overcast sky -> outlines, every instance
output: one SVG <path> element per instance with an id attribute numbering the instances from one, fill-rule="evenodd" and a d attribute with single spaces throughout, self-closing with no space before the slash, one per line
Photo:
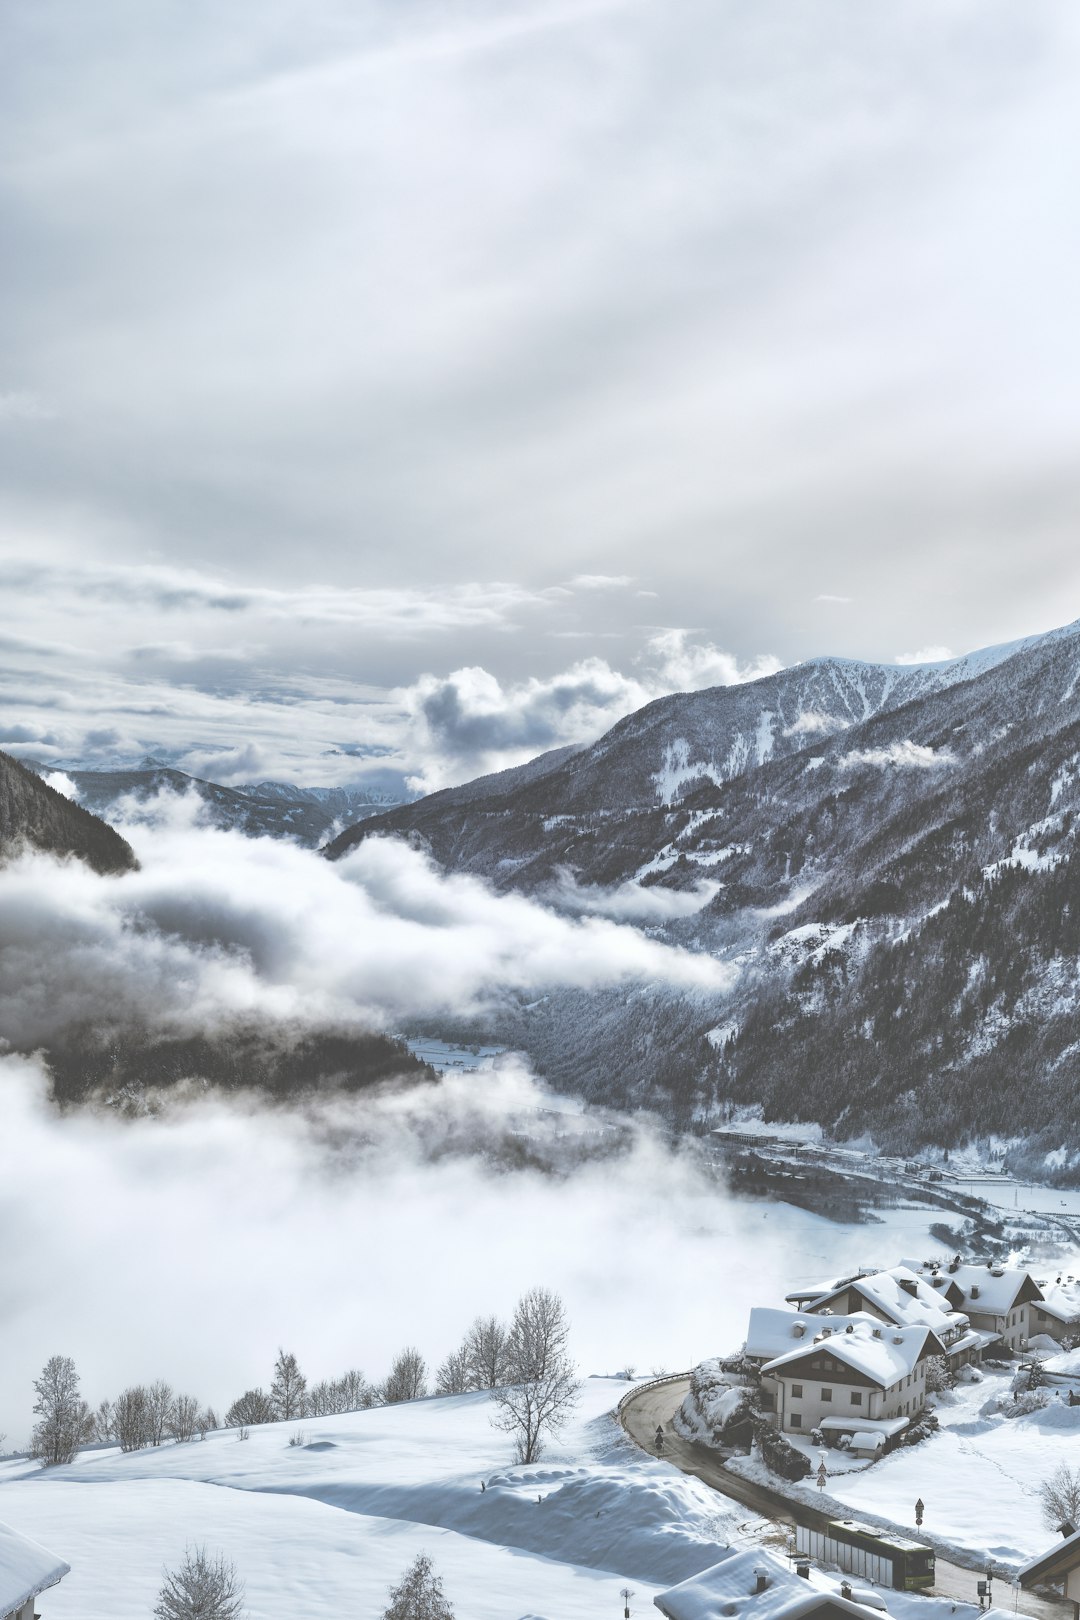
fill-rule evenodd
<path id="1" fill-rule="evenodd" d="M 182 0 L 9 0 L 0 19 L 0 594 L 0 746 L 61 761 L 163 753 L 228 781 L 265 775 L 435 785 L 594 734 L 656 692 L 741 678 L 826 651 L 887 661 L 1009 640 L 1080 616 L 1078 249 L 1080 245 L 1080 15 L 1071 0 L 905 0 L 890 6 L 847 0 Z"/>

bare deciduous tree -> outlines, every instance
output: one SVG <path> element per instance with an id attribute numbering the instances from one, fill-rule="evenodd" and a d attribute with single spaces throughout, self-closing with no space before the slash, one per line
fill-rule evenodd
<path id="1" fill-rule="evenodd" d="M 309 1389 L 307 1415 L 316 1416 L 334 1415 L 368 1408 L 378 1403 L 378 1395 L 358 1369 L 352 1369 L 337 1379 L 320 1381 Z"/>
<path id="2" fill-rule="evenodd" d="M 1039 1493 L 1044 1522 L 1049 1529 L 1056 1530 L 1067 1523 L 1080 1528 L 1080 1468 L 1072 1469 L 1063 1462 L 1041 1485 Z"/>
<path id="3" fill-rule="evenodd" d="M 171 1437 L 178 1443 L 190 1440 L 197 1430 L 200 1416 L 200 1403 L 195 1397 L 188 1395 L 176 1395 L 173 1400 L 169 1411 L 167 1427 Z"/>
<path id="4" fill-rule="evenodd" d="M 423 1554 L 418 1555 L 397 1586 L 390 1589 L 388 1606 L 384 1612 L 383 1620 L 454 1620 L 453 1610 L 445 1596 L 441 1577 L 435 1574 L 430 1556 Z"/>
<path id="5" fill-rule="evenodd" d="M 507 1345 L 507 1384 L 495 1394 L 496 1410 L 491 1422 L 515 1438 L 517 1460 L 525 1465 L 539 1460 L 546 1436 L 558 1431 L 577 1402 L 580 1386 L 568 1350 L 569 1324 L 561 1297 L 549 1290 L 536 1287 L 521 1297 L 516 1307 Z"/>
<path id="6" fill-rule="evenodd" d="M 394 1404 L 421 1398 L 427 1394 L 426 1363 L 418 1350 L 408 1346 L 397 1355 L 382 1390 L 382 1395 L 386 1404 Z"/>
<path id="7" fill-rule="evenodd" d="M 149 1393 L 144 1386 L 132 1386 L 121 1392 L 114 1403 L 112 1415 L 114 1438 L 124 1452 L 132 1452 L 149 1443 L 151 1432 Z"/>
<path id="8" fill-rule="evenodd" d="M 244 1588 L 231 1561 L 222 1554 L 210 1557 L 204 1548 L 187 1548 L 183 1565 L 175 1571 L 164 1571 L 165 1577 L 154 1612 L 155 1620 L 239 1620 L 243 1613 Z"/>
<path id="9" fill-rule="evenodd" d="M 40 1459 L 46 1467 L 65 1464 L 72 1460 L 80 1446 L 93 1438 L 94 1422 L 88 1406 L 79 1393 L 80 1380 L 71 1357 L 52 1356 L 33 1385 L 36 1398 L 32 1411 L 41 1419 L 34 1427 L 31 1442 L 31 1455 Z"/>
<path id="10" fill-rule="evenodd" d="M 270 1394 L 275 1416 L 278 1420 L 288 1421 L 305 1415 L 307 1408 L 307 1381 L 300 1369 L 294 1355 L 279 1348 Z"/>
<path id="11" fill-rule="evenodd" d="M 174 1392 L 165 1380 L 157 1380 L 146 1389 L 149 1426 L 149 1437 L 155 1447 L 161 1445 L 167 1431 L 171 1407 L 174 1399 Z"/>
<path id="12" fill-rule="evenodd" d="M 494 1316 L 476 1319 L 468 1330 L 462 1347 L 469 1361 L 470 1387 L 474 1389 L 496 1389 L 506 1381 L 506 1361 L 508 1338 L 508 1329 Z"/>
<path id="13" fill-rule="evenodd" d="M 94 1439 L 105 1444 L 111 1443 L 115 1437 L 113 1414 L 113 1404 L 107 1399 L 103 1399 L 99 1404 L 94 1414 Z"/>
<path id="14" fill-rule="evenodd" d="M 226 1413 L 224 1422 L 227 1428 L 235 1428 L 272 1422 L 275 1416 L 273 1404 L 265 1391 L 257 1388 L 246 1392 L 233 1403 Z"/>
<path id="15" fill-rule="evenodd" d="M 461 1394 L 473 1388 L 468 1355 L 464 1345 L 457 1350 L 451 1352 L 437 1370 L 435 1382 L 435 1393 L 441 1396 Z"/>

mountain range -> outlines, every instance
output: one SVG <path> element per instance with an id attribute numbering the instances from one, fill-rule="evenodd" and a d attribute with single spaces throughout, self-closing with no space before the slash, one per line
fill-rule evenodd
<path id="1" fill-rule="evenodd" d="M 217 828 L 237 830 L 251 837 L 264 836 L 288 838 L 309 847 L 317 847 L 336 834 L 343 824 L 353 825 L 369 815 L 383 812 L 396 801 L 367 789 L 328 787 L 303 787 L 274 780 L 228 787 L 187 773 L 151 757 L 135 767 L 86 768 L 66 765 L 61 773 L 75 786 L 82 806 L 107 818 L 124 798 L 142 804 L 162 793 L 192 794 L 202 801 L 204 819 Z M 47 780 L 58 767 L 27 759 L 26 766 Z"/>
<path id="2" fill-rule="evenodd" d="M 1080 625 L 936 665 L 897 667 L 821 658 L 751 683 L 662 698 L 620 722 L 596 743 L 396 808 L 345 831 L 325 852 L 337 860 L 367 836 L 403 835 L 443 866 L 581 914 L 641 916 L 660 938 L 731 962 L 735 985 L 724 997 L 677 994 L 657 986 L 628 994 L 555 994 L 536 1006 L 505 1006 L 496 1033 L 524 1047 L 551 1082 L 606 1102 L 658 1106 L 681 1124 L 708 1120 L 732 1105 L 760 1105 L 768 1118 L 813 1120 L 846 1137 L 872 1134 L 880 1144 L 910 1152 L 978 1137 L 1017 1141 L 1012 1160 L 1066 1177 L 1073 1174 L 1080 1135 L 1075 1099 L 1080 1073 L 1080 918 L 1073 857 L 1080 796 L 1080 630 Z"/>

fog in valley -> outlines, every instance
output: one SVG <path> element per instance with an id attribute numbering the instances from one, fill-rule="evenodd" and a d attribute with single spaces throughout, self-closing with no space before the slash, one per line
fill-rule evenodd
<path id="1" fill-rule="evenodd" d="M 380 1028 L 497 1006 L 501 997 L 541 995 L 549 987 L 659 983 L 722 999 L 731 970 L 601 917 L 572 918 L 517 896 L 497 897 L 475 879 L 444 876 L 406 845 L 374 840 L 336 866 L 296 846 L 206 829 L 194 803 L 166 798 L 121 820 L 142 865 L 122 878 L 100 878 L 81 865 L 28 854 L 0 870 L 0 1013 L 15 1050 L 0 1060 L 0 1177 L 6 1233 L 0 1278 L 10 1317 L 0 1357 L 1 1426 L 15 1445 L 29 1433 L 30 1381 L 49 1354 L 72 1354 L 93 1402 L 131 1382 L 163 1377 L 222 1409 L 244 1388 L 266 1381 L 279 1344 L 293 1350 L 314 1379 L 358 1366 L 377 1380 L 401 1345 L 414 1342 L 437 1365 L 478 1312 L 508 1313 L 521 1289 L 538 1282 L 564 1291 L 574 1321 L 574 1349 L 584 1371 L 683 1366 L 741 1340 L 748 1305 L 786 1287 L 795 1272 L 824 1272 L 865 1255 L 867 1241 L 794 1209 L 732 1200 L 692 1147 L 676 1149 L 649 1122 L 565 1113 L 512 1055 L 495 1072 L 276 1105 L 252 1096 L 150 1091 L 122 1116 L 106 1097 L 60 1114 L 49 1100 L 45 1061 L 32 1050 L 82 1024 L 145 1035 L 222 1030 L 252 1015 L 281 1028 Z M 620 894 L 612 913 L 633 911 Z"/>

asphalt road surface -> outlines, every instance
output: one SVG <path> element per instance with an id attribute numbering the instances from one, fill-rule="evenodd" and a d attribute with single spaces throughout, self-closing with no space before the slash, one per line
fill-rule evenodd
<path id="1" fill-rule="evenodd" d="M 664 1425 L 664 1458 L 713 1489 L 790 1533 L 796 1523 L 820 1529 L 831 1516 L 783 1497 L 779 1492 L 730 1473 L 712 1449 L 680 1439 L 670 1422 L 689 1389 L 689 1378 L 681 1378 L 643 1389 L 625 1403 L 619 1417 L 629 1436 L 643 1449 L 654 1455 L 656 1427 Z M 1043 1620 L 1073 1620 L 1073 1605 L 1062 1600 L 1047 1600 L 998 1580 L 994 1584 L 994 1609 L 1014 1611 Z M 938 1555 L 935 1561 L 935 1594 L 977 1604 L 977 1583 L 986 1571 L 975 1563 L 965 1568 Z M 916 1538 L 918 1533 L 913 1526 L 909 1533 Z"/>

